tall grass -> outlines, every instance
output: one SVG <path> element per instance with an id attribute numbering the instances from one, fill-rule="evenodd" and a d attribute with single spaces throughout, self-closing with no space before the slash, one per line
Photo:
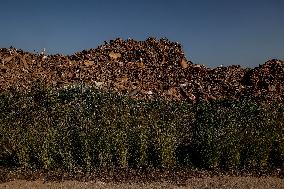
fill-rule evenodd
<path id="1" fill-rule="evenodd" d="M 284 104 L 262 104 L 249 100 L 236 101 L 228 100 L 218 100 L 210 102 L 200 102 L 194 105 L 186 102 L 169 102 L 159 99 L 150 101 L 142 100 L 134 100 L 108 92 L 102 92 L 86 86 L 72 86 L 59 90 L 48 89 L 36 82 L 33 90 L 27 93 L 5 92 L 0 95 L 0 166 L 13 166 L 29 168 L 38 168 L 50 170 L 61 168 L 70 171 L 78 169 L 88 172 L 98 170 L 110 170 L 116 168 L 131 168 L 148 167 L 161 168 L 196 167 L 214 169 L 261 169 L 265 170 L 275 167 L 283 168 L 284 156 L 283 124 L 284 114 Z"/>

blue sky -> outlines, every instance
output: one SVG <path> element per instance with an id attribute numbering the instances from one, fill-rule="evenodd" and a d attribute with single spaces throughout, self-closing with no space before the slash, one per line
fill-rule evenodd
<path id="1" fill-rule="evenodd" d="M 187 58 L 195 63 L 203 64 L 209 67 L 215 67 L 221 64 L 226 65 L 239 65 L 247 67 L 255 67 L 269 59 L 275 58 L 284 59 L 284 0 L 278 0 L 92 0 L 45 0 L 15 0 L 11 1 L 2 1 L 0 5 L 0 16 L 1 20 L 0 27 L 0 48 L 13 46 L 28 51 L 39 50 L 45 47 L 49 53 L 71 54 L 84 49 L 94 48 L 106 41 L 120 37 L 124 39 L 131 38 L 138 40 L 144 40 L 149 37 L 161 38 L 165 37 L 172 41 L 176 41 L 182 44 Z"/>

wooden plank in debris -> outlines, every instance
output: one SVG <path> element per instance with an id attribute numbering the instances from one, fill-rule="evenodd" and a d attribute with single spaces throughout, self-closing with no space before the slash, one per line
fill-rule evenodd
<path id="1" fill-rule="evenodd" d="M 25 56 L 18 56 L 23 64 L 24 66 L 24 68 L 28 68 L 28 66 L 25 58 L 26 58 L 27 55 L 23 55 Z"/>
<path id="2" fill-rule="evenodd" d="M 3 59 L 3 63 L 7 63 L 11 61 L 15 56 L 11 56 Z"/>

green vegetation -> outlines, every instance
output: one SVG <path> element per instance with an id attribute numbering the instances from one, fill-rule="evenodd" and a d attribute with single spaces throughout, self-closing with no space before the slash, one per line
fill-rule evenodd
<path id="1" fill-rule="evenodd" d="M 68 171 L 79 169 L 86 172 L 104 169 L 109 170 L 116 168 L 136 168 L 140 167 L 169 168 L 181 167 L 231 170 L 256 169 L 266 170 L 276 167 L 283 168 L 284 162 L 284 105 L 277 103 L 258 103 L 248 99 L 240 101 L 228 100 L 218 100 L 210 102 L 200 102 L 196 104 L 191 104 L 187 102 L 168 102 L 161 99 L 149 101 L 143 100 L 133 100 L 125 96 L 121 96 L 82 86 L 75 86 L 56 91 L 46 88 L 39 83 L 35 83 L 33 89 L 28 93 L 8 92 L 0 94 L 0 166 L 32 168 L 52 170 L 58 168 L 62 168 Z"/>

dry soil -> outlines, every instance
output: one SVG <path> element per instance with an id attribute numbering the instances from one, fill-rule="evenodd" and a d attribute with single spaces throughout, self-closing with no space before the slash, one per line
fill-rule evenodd
<path id="1" fill-rule="evenodd" d="M 217 177 L 218 176 L 210 178 L 211 177 L 201 178 L 192 178 L 187 180 L 183 185 L 179 185 L 171 183 L 166 181 L 162 182 L 155 182 L 139 183 L 135 182 L 127 183 L 103 182 L 99 181 L 95 181 L 83 182 L 68 180 L 60 182 L 46 182 L 43 180 L 30 181 L 22 180 L 16 180 L 0 184 L 0 189 L 34 189 L 38 188 L 45 189 L 65 189 L 69 188 L 76 189 L 96 189 L 103 188 L 101 189 L 119 188 L 123 189 L 132 188 L 139 189 L 137 188 L 150 189 L 168 188 L 201 189 L 221 188 L 228 189 L 284 189 L 284 179 L 273 177 L 239 177 L 227 176 Z"/>

